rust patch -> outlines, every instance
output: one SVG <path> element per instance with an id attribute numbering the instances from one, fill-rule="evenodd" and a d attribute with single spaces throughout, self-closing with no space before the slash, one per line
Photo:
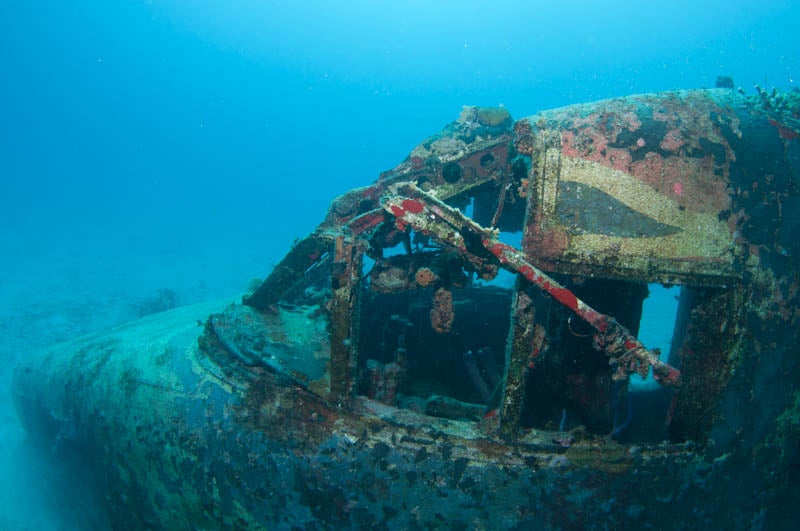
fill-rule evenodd
<path id="1" fill-rule="evenodd" d="M 548 259 L 558 259 L 569 247 L 569 235 L 564 231 L 559 229 L 547 230 L 549 231 L 534 230 L 528 231 L 525 236 L 524 247 L 531 256 L 534 262 L 539 263 Z"/>

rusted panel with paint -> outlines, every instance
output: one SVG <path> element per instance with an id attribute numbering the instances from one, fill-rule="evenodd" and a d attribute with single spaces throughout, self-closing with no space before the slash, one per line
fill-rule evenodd
<path id="1" fill-rule="evenodd" d="M 704 284 L 723 285 L 736 277 L 733 252 L 734 229 L 727 223 L 732 204 L 728 193 L 731 163 L 736 159 L 727 137 L 740 134 L 733 91 L 691 91 L 629 97 L 547 111 L 516 123 L 517 146 L 532 155 L 531 181 L 531 215 L 526 229 L 524 249 L 544 269 L 610 277 L 669 282 L 703 279 Z"/>
<path id="2" fill-rule="evenodd" d="M 447 126 L 439 133 L 430 137 L 415 147 L 406 159 L 398 166 L 382 175 L 380 180 L 388 184 L 401 181 L 414 181 L 424 189 L 436 189 L 440 197 L 445 199 L 491 179 L 500 180 L 508 170 L 508 160 L 512 121 L 511 116 L 505 108 L 490 108 L 465 106 L 458 119 Z"/>

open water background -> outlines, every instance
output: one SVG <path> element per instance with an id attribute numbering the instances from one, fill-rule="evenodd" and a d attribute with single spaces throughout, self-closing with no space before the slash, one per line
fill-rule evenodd
<path id="1" fill-rule="evenodd" d="M 265 0 L 73 0 L 0 2 L 0 372 L 0 392 L 7 398 L 10 369 L 30 352 L 54 342 L 134 318 L 166 293 L 182 304 L 242 293 L 254 277 L 263 277 L 294 240 L 314 229 L 334 196 L 370 182 L 403 159 L 414 145 L 457 117 L 462 105 L 505 105 L 515 118 L 558 106 L 633 93 L 713 86 L 718 74 L 729 75 L 750 93 L 754 84 L 789 90 L 800 76 L 800 48 L 797 44 L 800 2 L 762 1 L 581 2 L 410 0 L 273 1 Z M 103 514 L 76 467 L 31 454 L 8 399 L 0 401 L 0 529 L 104 529 Z"/>

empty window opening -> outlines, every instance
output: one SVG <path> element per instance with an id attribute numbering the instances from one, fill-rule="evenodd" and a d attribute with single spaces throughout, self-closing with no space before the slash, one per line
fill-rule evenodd
<path id="1" fill-rule="evenodd" d="M 463 213 L 468 217 L 474 219 L 475 203 L 475 198 L 473 197 L 469 197 L 468 203 L 466 205 L 463 210 Z"/>
<path id="2" fill-rule="evenodd" d="M 648 348 L 661 350 L 660 359 L 681 370 L 681 383 L 677 388 L 661 386 L 649 376 L 645 379 L 633 376 L 625 380 L 613 380 L 614 369 L 605 353 L 593 348 L 594 330 L 564 308 L 530 286 L 521 286 L 521 296 L 527 297 L 534 316 L 531 325 L 542 339 L 525 372 L 525 392 L 520 427 L 566 432 L 570 439 L 585 436 L 603 436 L 623 442 L 646 442 L 703 440 L 711 426 L 715 404 L 729 377 L 731 360 L 736 356 L 736 336 L 729 317 L 737 312 L 739 298 L 735 290 L 686 286 L 672 287 L 623 281 L 559 276 L 558 280 L 598 311 L 614 317 Z"/>
<path id="3" fill-rule="evenodd" d="M 541 330 L 542 346 L 527 370 L 526 393 L 521 420 L 522 426 L 560 431 L 576 430 L 589 433 L 618 436 L 627 430 L 632 420 L 631 395 L 627 381 L 612 380 L 613 370 L 605 353 L 596 349 L 594 343 L 594 329 L 548 296 L 529 286 L 524 292 L 532 301 L 535 314 L 534 326 Z M 573 277 L 558 277 L 559 281 L 596 310 L 612 316 L 635 335 L 639 334 L 643 303 L 648 294 L 648 285 L 627 281 Z"/>
<path id="4" fill-rule="evenodd" d="M 455 249 L 440 244 L 420 231 L 398 231 L 388 224 L 370 237 L 370 246 L 362 263 L 358 350 L 358 393 L 386 404 L 434 416 L 463 420 L 479 420 L 488 410 L 497 408 L 500 402 L 514 278 L 513 274 L 502 272 L 502 282 L 480 279 L 475 267 Z M 462 194 L 448 202 L 471 215 L 481 200 L 490 201 L 490 195 Z"/>
<path id="5" fill-rule="evenodd" d="M 474 281 L 476 286 L 491 286 L 510 290 L 513 289 L 516 281 L 517 275 L 501 268 L 495 277 L 489 280 L 482 279 L 476 276 Z"/>
<path id="6" fill-rule="evenodd" d="M 511 246 L 518 249 L 522 249 L 522 241 L 523 235 L 522 231 L 508 232 L 510 231 L 501 231 L 498 238 L 501 242 Z"/>
<path id="7" fill-rule="evenodd" d="M 387 293 L 365 290 L 361 300 L 359 351 L 359 393 L 386 404 L 434 416 L 463 420 L 479 420 L 486 412 L 499 404 L 505 358 L 505 347 L 508 330 L 511 290 L 487 286 L 463 286 L 429 285 Z"/>
<path id="8" fill-rule="evenodd" d="M 332 296 L 330 281 L 332 262 L 333 257 L 331 253 L 324 253 L 304 271 L 303 276 L 291 285 L 282 295 L 279 304 L 285 307 L 302 307 L 315 306 L 323 309 Z"/>
<path id="9" fill-rule="evenodd" d="M 382 247 L 382 253 L 384 257 L 388 257 L 392 256 L 408 254 L 408 247 L 411 242 L 410 233 L 407 238 L 403 237 L 403 238 L 398 237 L 396 242 L 393 246 L 389 247 Z"/>
<path id="10" fill-rule="evenodd" d="M 670 352 L 675 328 L 680 290 L 678 286 L 665 286 L 658 284 L 648 284 L 649 295 L 644 301 L 638 336 L 639 340 L 649 349 L 659 349 L 661 362 L 669 363 Z M 651 370 L 647 377 L 643 378 L 638 375 L 632 375 L 629 382 L 629 390 L 634 391 L 651 391 L 659 389 L 660 385 L 655 380 Z"/>
<path id="11" fill-rule="evenodd" d="M 450 198 L 446 201 L 450 206 L 458 208 L 468 217 L 484 227 L 490 227 L 498 229 L 502 232 L 515 233 L 522 231 L 527 203 L 524 194 L 520 193 L 519 181 L 499 179 L 490 181 Z"/>

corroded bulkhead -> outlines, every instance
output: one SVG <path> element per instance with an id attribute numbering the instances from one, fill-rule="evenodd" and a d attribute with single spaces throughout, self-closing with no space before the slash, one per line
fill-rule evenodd
<path id="1" fill-rule="evenodd" d="M 786 525 L 796 514 L 789 500 L 797 494 L 800 399 L 798 392 L 798 243 L 799 93 L 746 97 L 729 90 L 698 90 L 626 97 L 549 111 L 515 121 L 505 109 L 465 107 L 459 119 L 415 148 L 407 159 L 372 184 L 337 198 L 319 228 L 295 245 L 262 284 L 238 304 L 181 308 L 56 347 L 17 369 L 13 394 L 18 412 L 32 438 L 51 450 L 91 452 L 117 528 L 210 529 L 376 528 L 597 529 L 636 527 L 680 529 L 713 525 L 729 529 Z M 680 287 L 670 351 L 661 353 L 637 339 L 649 284 Z M 633 375 L 652 378 L 653 386 L 631 386 Z"/>

